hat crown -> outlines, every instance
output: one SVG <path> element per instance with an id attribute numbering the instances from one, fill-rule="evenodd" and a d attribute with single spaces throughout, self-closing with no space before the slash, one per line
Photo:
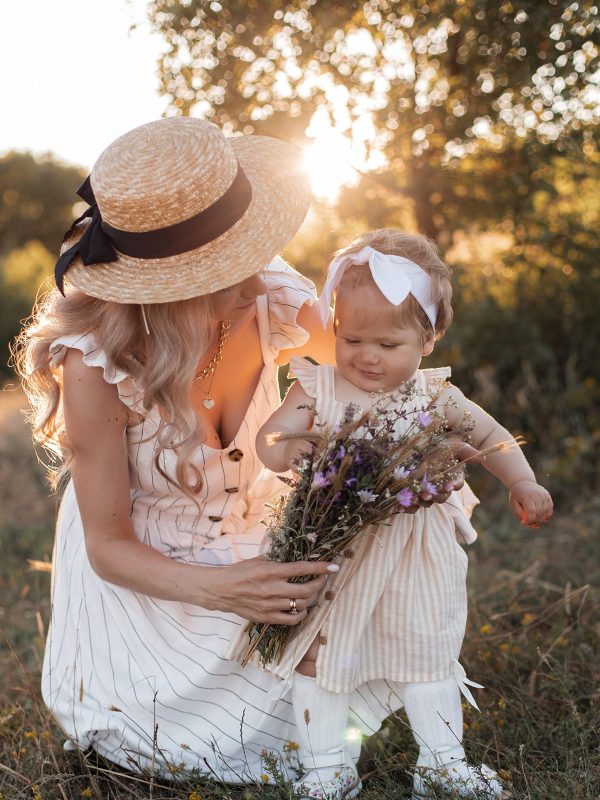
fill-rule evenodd
<path id="1" fill-rule="evenodd" d="M 159 120 L 140 126 L 118 138 L 100 155 L 91 173 L 91 183 L 102 218 L 113 227 L 130 232 L 145 232 L 177 224 L 196 215 L 216 202 L 230 187 L 236 176 L 238 164 L 234 151 L 227 139 L 216 126 L 201 119 L 174 117 Z"/>

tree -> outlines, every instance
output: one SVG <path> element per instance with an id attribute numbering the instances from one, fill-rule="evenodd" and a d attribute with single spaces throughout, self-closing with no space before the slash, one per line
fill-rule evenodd
<path id="1" fill-rule="evenodd" d="M 562 486 L 594 486 L 600 438 L 600 363 L 595 355 L 600 297 L 595 241 L 600 164 L 593 136 L 599 110 L 593 105 L 599 71 L 598 48 L 599 8 L 593 0 L 369 0 L 363 3 L 310 0 L 284 4 L 260 0 L 155 0 L 149 3 L 149 20 L 169 46 L 159 65 L 162 90 L 171 100 L 171 113 L 202 115 L 230 131 L 273 135 L 303 144 L 314 112 L 336 121 L 350 139 L 362 126 L 367 150 L 384 154 L 380 168 L 362 173 L 357 186 L 344 188 L 334 206 L 321 207 L 291 245 L 292 254 L 315 279 L 323 267 L 323 258 L 358 230 L 389 225 L 425 233 L 437 240 L 455 266 L 455 308 L 459 320 L 436 350 L 436 363 L 452 363 L 459 384 L 510 427 L 527 435 L 534 458 Z"/>
<path id="2" fill-rule="evenodd" d="M 0 158 L 0 254 L 4 255 L 31 240 L 39 241 L 52 253 L 57 253 L 62 237 L 73 220 L 73 207 L 78 199 L 75 193 L 85 174 L 80 168 L 63 164 L 48 156 L 36 159 L 29 153 L 10 152 Z"/>
<path id="3" fill-rule="evenodd" d="M 279 2 L 207 2 L 200 0 L 156 0 L 148 5 L 151 23 L 170 46 L 158 65 L 163 93 L 171 98 L 174 113 L 198 113 L 232 130 L 269 134 L 300 141 L 316 108 L 341 116 L 340 100 L 346 108 L 348 130 L 358 118 L 372 122 L 373 132 L 367 145 L 384 153 L 386 165 L 375 178 L 390 194 L 411 198 L 416 228 L 435 239 L 453 227 L 470 191 L 460 167 L 461 158 L 482 146 L 496 153 L 497 170 L 502 173 L 502 154 L 515 138 L 533 132 L 543 142 L 559 142 L 565 132 L 584 128 L 596 120 L 592 91 L 598 67 L 598 6 L 593 1 L 537 0 L 494 2 L 487 0 L 433 0 L 417 3 L 406 0 L 373 0 L 363 3 L 310 0 L 282 6 Z"/>
<path id="4" fill-rule="evenodd" d="M 34 300 L 42 284 L 51 275 L 62 238 L 74 219 L 74 206 L 78 198 L 75 192 L 85 176 L 81 169 L 63 164 L 47 156 L 36 160 L 31 154 L 12 152 L 0 158 L 0 290 L 0 346 L 3 356 L 0 360 L 0 374 L 8 378 L 11 374 L 6 364 L 8 357 L 8 344 L 19 331 L 21 320 L 29 314 Z"/>

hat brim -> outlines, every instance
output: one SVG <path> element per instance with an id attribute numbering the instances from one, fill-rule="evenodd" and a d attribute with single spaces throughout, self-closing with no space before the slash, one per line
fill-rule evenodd
<path id="1" fill-rule="evenodd" d="M 116 261 L 85 266 L 79 256 L 73 260 L 65 275 L 65 282 L 94 297 L 120 303 L 159 303 L 175 301 L 212 293 L 236 284 L 263 269 L 284 247 L 298 230 L 307 212 L 311 197 L 307 176 L 301 169 L 300 152 L 288 143 L 268 137 L 245 136 L 229 138 L 229 142 L 252 186 L 252 199 L 244 215 L 225 233 L 202 247 L 173 256 L 154 259 L 139 259 L 119 253 Z M 86 219 L 63 244 L 63 252 L 82 236 L 87 224 Z"/>

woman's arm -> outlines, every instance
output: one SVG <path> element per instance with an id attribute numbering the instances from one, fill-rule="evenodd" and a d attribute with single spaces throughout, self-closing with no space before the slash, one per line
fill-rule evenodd
<path id="1" fill-rule="evenodd" d="M 509 449 L 498 451 L 486 456 L 483 465 L 487 470 L 501 481 L 509 491 L 509 502 L 513 511 L 524 524 L 537 525 L 548 520 L 552 514 L 552 501 L 548 492 L 538 484 L 534 474 L 522 450 L 517 444 L 511 433 L 480 407 L 471 401 L 456 386 L 451 386 L 442 392 L 436 404 L 443 410 L 451 428 L 458 428 L 467 414 L 473 422 L 471 438 L 473 444 L 478 450 L 504 443 L 514 445 Z"/>
<path id="2" fill-rule="evenodd" d="M 330 319 L 324 329 L 316 304 L 305 303 L 298 312 L 297 323 L 309 333 L 310 337 L 307 343 L 298 348 L 282 350 L 276 360 L 276 364 L 287 364 L 292 356 L 309 356 L 319 363 L 335 364 L 335 338 L 332 321 Z"/>
<path id="3" fill-rule="evenodd" d="M 192 603 L 208 609 L 232 612 L 251 620 L 294 625 L 303 618 L 307 607 L 315 603 L 332 565 L 301 562 L 293 564 L 276 564 L 260 557 L 222 568 L 185 564 L 172 560 L 136 538 L 129 515 L 130 497 L 126 437 L 127 409 L 120 401 L 116 387 L 105 382 L 100 368 L 85 365 L 80 351 L 69 350 L 63 366 L 64 411 L 67 440 L 73 451 L 72 476 L 83 525 L 86 549 L 93 569 L 103 580 L 158 598 Z M 309 575 L 322 576 L 304 584 L 291 587 L 287 580 L 292 576 Z M 300 614 L 288 615 L 290 597 L 296 599 Z"/>
<path id="4" fill-rule="evenodd" d="M 305 440 L 296 438 L 282 441 L 269 445 L 266 440 L 267 435 L 275 432 L 290 433 L 296 433 L 310 430 L 313 424 L 314 412 L 314 400 L 307 395 L 297 380 L 290 388 L 282 404 L 271 416 L 258 432 L 256 442 L 257 453 L 261 461 L 274 472 L 281 473 L 293 468 L 293 462 L 303 453 L 311 451 L 311 445 Z"/>

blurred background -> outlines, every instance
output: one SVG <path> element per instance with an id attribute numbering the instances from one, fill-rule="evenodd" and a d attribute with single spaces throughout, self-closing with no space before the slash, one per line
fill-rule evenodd
<path id="1" fill-rule="evenodd" d="M 9 646 L 0 662 L 0 720 L 0 776 L 11 782 L 6 798 L 107 796 L 80 765 L 67 794 L 63 778 L 72 767 L 40 701 L 37 683 L 49 613 L 48 574 L 57 499 L 51 495 L 23 418 L 24 401 L 9 363 L 9 346 L 40 292 L 48 289 L 62 235 L 82 209 L 74 193 L 104 147 L 125 131 L 164 114 L 203 116 L 232 134 L 267 134 L 301 146 L 316 197 L 306 221 L 284 255 L 320 286 L 331 253 L 356 233 L 385 225 L 423 233 L 434 239 L 453 271 L 455 322 L 424 366 L 452 365 L 453 381 L 515 433 L 527 438 L 526 454 L 556 502 L 556 519 L 541 531 L 524 531 L 507 512 L 505 492 L 476 468 L 469 479 L 485 501 L 475 521 L 483 536 L 470 551 L 470 614 L 464 657 L 468 672 L 487 686 L 483 716 L 470 719 L 471 747 L 493 766 L 504 765 L 527 800 L 599 797 L 600 651 L 598 588 L 600 584 L 600 357 L 600 264 L 598 256 L 600 161 L 597 132 L 600 113 L 599 4 L 590 0 L 364 0 L 360 2 L 253 0 L 102 0 L 36 0 L 3 5 L 0 44 L 2 122 L 0 126 L 0 548 L 0 627 Z M 410 790 L 396 753 L 413 745 L 399 726 L 393 736 L 368 750 L 366 764 L 371 788 L 388 779 L 393 797 Z M 133 797 L 127 780 L 119 791 L 109 786 L 110 797 Z"/>

